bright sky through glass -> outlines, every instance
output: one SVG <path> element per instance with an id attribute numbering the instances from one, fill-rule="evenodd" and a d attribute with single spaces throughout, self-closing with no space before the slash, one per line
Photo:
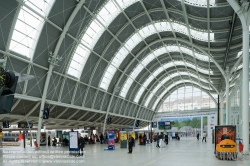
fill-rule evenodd
<path id="1" fill-rule="evenodd" d="M 203 82 L 208 83 L 210 83 L 207 80 L 200 78 L 196 75 L 192 73 L 184 72 L 179 72 L 177 73 L 171 74 L 167 77 L 165 78 L 155 87 L 154 88 L 146 100 L 146 102 L 144 104 L 145 107 L 148 107 L 148 105 L 151 100 L 155 94 L 160 88 L 161 87 L 171 79 L 173 78 L 182 75 L 180 76 L 185 75 L 190 76 L 195 78 Z"/>
<path id="2" fill-rule="evenodd" d="M 172 45 L 170 46 L 164 46 L 156 49 L 150 53 L 134 68 L 132 72 L 126 80 L 120 92 L 120 96 L 124 97 L 126 96 L 129 89 L 136 78 L 143 69 L 152 61 L 159 56 L 164 54 L 168 52 L 179 52 L 180 49 L 183 53 L 189 54 L 187 55 L 193 56 L 193 51 L 190 49 L 182 46 Z M 209 58 L 206 56 L 196 52 L 194 52 L 195 57 L 201 60 L 209 62 Z"/>
<path id="3" fill-rule="evenodd" d="M 140 0 L 108 0 L 103 6 L 96 15 L 96 18 L 93 19 L 82 35 L 81 42 L 83 44 L 79 44 L 76 49 L 72 57 L 71 62 L 68 69 L 68 74 L 69 74 L 77 78 L 80 78 L 82 71 L 91 52 L 90 50 L 92 50 L 99 39 L 105 30 L 110 24 L 122 11 L 123 10 L 129 6 L 135 3 Z M 84 44 L 87 48 L 83 47 Z M 116 5 L 119 4 L 119 6 Z"/>
<path id="4" fill-rule="evenodd" d="M 11 40 L 9 48 L 10 50 L 15 52 L 19 54 L 32 59 L 33 58 L 34 50 L 36 46 L 39 35 L 40 37 L 41 30 L 44 24 L 44 20 L 38 15 L 34 12 L 28 8 L 24 6 L 21 6 L 20 12 L 19 12 L 15 26 Z M 27 0 L 23 2 L 31 8 L 37 12 L 41 15 L 45 17 L 47 16 L 54 3 L 55 0 L 48 0 L 46 1 L 42 0 L 30 1 L 32 0 Z"/>
<path id="5" fill-rule="evenodd" d="M 120 48 L 114 56 L 114 57 L 111 61 L 104 74 L 100 83 L 100 87 L 106 90 L 107 90 L 112 79 L 115 73 L 119 67 L 123 60 L 124 60 L 131 50 L 133 50 L 135 46 L 141 42 L 143 40 L 153 34 L 164 31 L 171 31 L 172 29 L 169 22 L 165 21 L 161 22 L 158 22 L 150 24 L 142 28 L 136 33 L 135 33 L 129 37 L 127 41 Z M 190 28 L 191 36 L 197 40 L 208 41 L 208 37 L 209 33 L 200 30 L 200 31 Z M 172 26 L 175 31 L 178 32 L 188 35 L 188 29 L 186 26 L 176 22 L 171 22 Z M 214 41 L 214 33 L 210 33 L 210 41 Z M 183 48 L 183 52 L 189 52 L 192 50 Z M 208 60 L 208 58 L 204 56 L 205 60 Z"/>

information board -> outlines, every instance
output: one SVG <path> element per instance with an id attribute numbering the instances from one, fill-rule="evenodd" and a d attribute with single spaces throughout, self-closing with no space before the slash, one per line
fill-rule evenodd
<path id="1" fill-rule="evenodd" d="M 70 144 L 69 148 L 72 149 L 73 149 L 77 148 L 78 150 L 78 132 L 69 132 Z"/>
<path id="2" fill-rule="evenodd" d="M 158 129 L 160 130 L 164 130 L 165 128 L 165 122 L 158 122 Z"/>
<path id="3" fill-rule="evenodd" d="M 153 128 L 157 128 L 157 122 L 151 122 L 152 129 Z"/>

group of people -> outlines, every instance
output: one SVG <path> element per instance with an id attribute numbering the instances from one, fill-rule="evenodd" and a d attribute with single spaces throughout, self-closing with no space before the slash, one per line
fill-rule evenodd
<path id="1" fill-rule="evenodd" d="M 60 142 L 62 146 L 68 146 L 69 140 L 67 138 L 64 138 L 60 139 L 59 143 Z M 52 146 L 56 146 L 57 142 L 57 139 L 54 137 L 52 140 Z M 51 146 L 51 139 L 49 134 L 48 139 L 48 146 Z"/>
<path id="2" fill-rule="evenodd" d="M 202 136 L 203 138 L 202 139 L 202 143 L 205 139 L 205 143 L 206 141 L 207 133 L 205 131 Z M 197 140 L 199 140 L 199 133 L 197 133 L 197 134 L 196 137 L 197 135 Z"/>
<path id="3" fill-rule="evenodd" d="M 102 145 L 104 142 L 104 138 L 103 134 L 99 134 L 101 135 L 99 136 L 96 134 L 91 134 L 89 138 L 86 134 L 84 137 L 84 139 L 85 143 L 94 144 L 97 142 L 100 142 Z"/>
<path id="4" fill-rule="evenodd" d="M 167 134 L 165 135 L 161 134 L 163 135 L 159 135 L 159 133 L 155 133 L 157 134 L 154 136 L 155 143 L 156 141 L 156 146 L 157 148 L 164 147 L 165 147 L 165 143 L 167 146 L 169 139 Z"/>
<path id="5" fill-rule="evenodd" d="M 142 137 L 140 134 L 139 138 L 140 142 L 140 145 L 146 145 L 147 137 L 145 133 L 144 133 Z"/>

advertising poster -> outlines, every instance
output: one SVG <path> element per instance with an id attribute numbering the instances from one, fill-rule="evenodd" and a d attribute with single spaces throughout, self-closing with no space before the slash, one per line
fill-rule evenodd
<path id="1" fill-rule="evenodd" d="M 69 132 L 70 142 L 69 140 L 70 144 L 69 148 L 72 149 L 78 149 L 78 132 Z"/>
<path id="2" fill-rule="evenodd" d="M 46 132 L 41 132 L 40 143 L 40 145 L 46 145 L 47 143 L 47 141 Z"/>
<path id="3" fill-rule="evenodd" d="M 216 147 L 216 146 L 219 142 L 220 144 L 221 139 L 226 136 L 229 136 L 231 140 L 234 140 L 232 141 L 236 142 L 236 126 L 230 125 L 227 125 L 223 126 L 215 126 L 215 149 Z"/>

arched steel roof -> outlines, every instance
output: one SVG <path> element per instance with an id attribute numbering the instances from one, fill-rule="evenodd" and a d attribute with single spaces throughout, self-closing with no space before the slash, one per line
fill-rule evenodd
<path id="1" fill-rule="evenodd" d="M 120 127 L 133 126 L 136 118 L 142 121 L 142 126 L 147 124 L 152 118 L 158 107 L 169 94 L 179 86 L 168 89 L 170 85 L 180 81 L 181 86 L 192 85 L 201 89 L 208 93 L 219 93 L 225 90 L 225 83 L 224 79 L 226 67 L 229 67 L 231 75 L 230 82 L 232 86 L 241 68 L 242 30 L 240 20 L 226 0 L 207 1 L 181 0 L 108 0 L 104 1 L 100 0 L 93 1 L 89 0 L 70 0 L 64 1 L 56 0 L 40 1 L 36 5 L 30 0 L 0 1 L 0 28 L 1 32 L 0 43 L 0 53 L 2 58 L 6 60 L 5 69 L 14 70 L 21 73 L 34 75 L 35 79 L 19 83 L 16 90 L 15 99 L 11 114 L 1 116 L 3 120 L 8 119 L 14 124 L 27 118 L 36 124 L 41 104 L 45 103 L 45 107 L 51 107 L 51 121 L 44 122 L 48 126 L 66 126 L 70 127 L 87 126 L 103 126 L 107 117 L 112 115 L 115 123 L 112 127 Z M 159 94 L 165 90 L 166 94 Z M 203 88 L 210 87 L 209 91 Z"/>

